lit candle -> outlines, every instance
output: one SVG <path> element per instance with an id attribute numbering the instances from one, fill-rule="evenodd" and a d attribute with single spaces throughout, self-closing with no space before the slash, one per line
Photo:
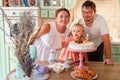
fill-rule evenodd
<path id="1" fill-rule="evenodd" d="M 30 56 L 32 59 L 36 59 L 37 57 L 37 49 L 34 45 L 30 45 L 29 48 Z"/>
<path id="2" fill-rule="evenodd" d="M 89 34 L 87 34 L 86 39 L 87 42 L 89 39 Z"/>

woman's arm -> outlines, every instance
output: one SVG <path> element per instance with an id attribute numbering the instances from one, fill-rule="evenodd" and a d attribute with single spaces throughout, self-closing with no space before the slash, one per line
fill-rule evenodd
<path id="1" fill-rule="evenodd" d="M 41 29 L 39 28 L 36 29 L 31 35 L 28 41 L 28 45 L 33 43 L 36 38 L 38 38 L 43 35 L 47 33 L 49 33 L 50 29 L 50 24 L 48 23 L 44 24 L 41 26 Z"/>
<path id="2" fill-rule="evenodd" d="M 48 23 L 44 24 L 43 24 L 40 31 L 38 33 L 35 37 L 35 38 L 39 38 L 40 36 L 44 34 L 49 33 L 50 29 L 50 24 Z"/>

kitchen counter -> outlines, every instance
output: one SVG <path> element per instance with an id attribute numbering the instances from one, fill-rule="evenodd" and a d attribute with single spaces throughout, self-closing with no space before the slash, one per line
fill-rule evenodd
<path id="1" fill-rule="evenodd" d="M 116 44 L 120 45 L 120 39 L 114 39 L 116 40 L 111 40 L 111 44 Z"/>
<path id="2" fill-rule="evenodd" d="M 120 71 L 119 66 L 120 68 L 120 62 L 115 62 L 114 65 L 105 65 L 101 62 L 90 62 L 92 63 L 88 65 L 88 68 L 90 68 L 94 70 L 94 72 L 95 70 L 98 76 L 96 80 L 120 80 L 120 75 L 119 77 Z M 52 71 L 50 73 L 50 78 L 49 76 L 48 80 L 75 80 L 71 77 L 70 73 L 74 70 L 72 68 L 70 71 L 66 72 L 65 71 L 59 74 L 56 73 Z M 46 62 L 42 62 L 38 61 L 37 63 L 44 65 L 45 65 L 49 64 Z M 15 71 L 14 69 L 13 71 L 11 71 L 8 75 L 6 80 L 10 80 L 8 78 L 9 75 Z"/>
<path id="3" fill-rule="evenodd" d="M 120 41 L 111 41 L 111 44 L 115 44 L 120 45 Z"/>

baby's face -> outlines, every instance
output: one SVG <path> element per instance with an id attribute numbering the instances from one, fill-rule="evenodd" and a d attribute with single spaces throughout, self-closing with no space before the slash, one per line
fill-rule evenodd
<path id="1" fill-rule="evenodd" d="M 74 26 L 72 29 L 72 35 L 74 40 L 77 41 L 81 40 L 84 34 L 84 28 L 81 26 Z"/>

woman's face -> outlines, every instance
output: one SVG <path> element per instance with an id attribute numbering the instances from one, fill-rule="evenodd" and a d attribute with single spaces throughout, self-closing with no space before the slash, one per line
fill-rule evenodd
<path id="1" fill-rule="evenodd" d="M 83 7 L 82 10 L 82 15 L 86 24 L 92 23 L 93 22 L 96 11 L 95 11 L 89 7 Z"/>
<path id="2" fill-rule="evenodd" d="M 84 34 L 84 28 L 81 26 L 74 26 L 72 29 L 72 35 L 74 40 L 77 41 L 81 40 Z"/>
<path id="3" fill-rule="evenodd" d="M 62 26 L 66 26 L 69 22 L 70 17 L 68 13 L 65 11 L 60 11 L 57 16 L 56 19 L 57 24 Z"/>

